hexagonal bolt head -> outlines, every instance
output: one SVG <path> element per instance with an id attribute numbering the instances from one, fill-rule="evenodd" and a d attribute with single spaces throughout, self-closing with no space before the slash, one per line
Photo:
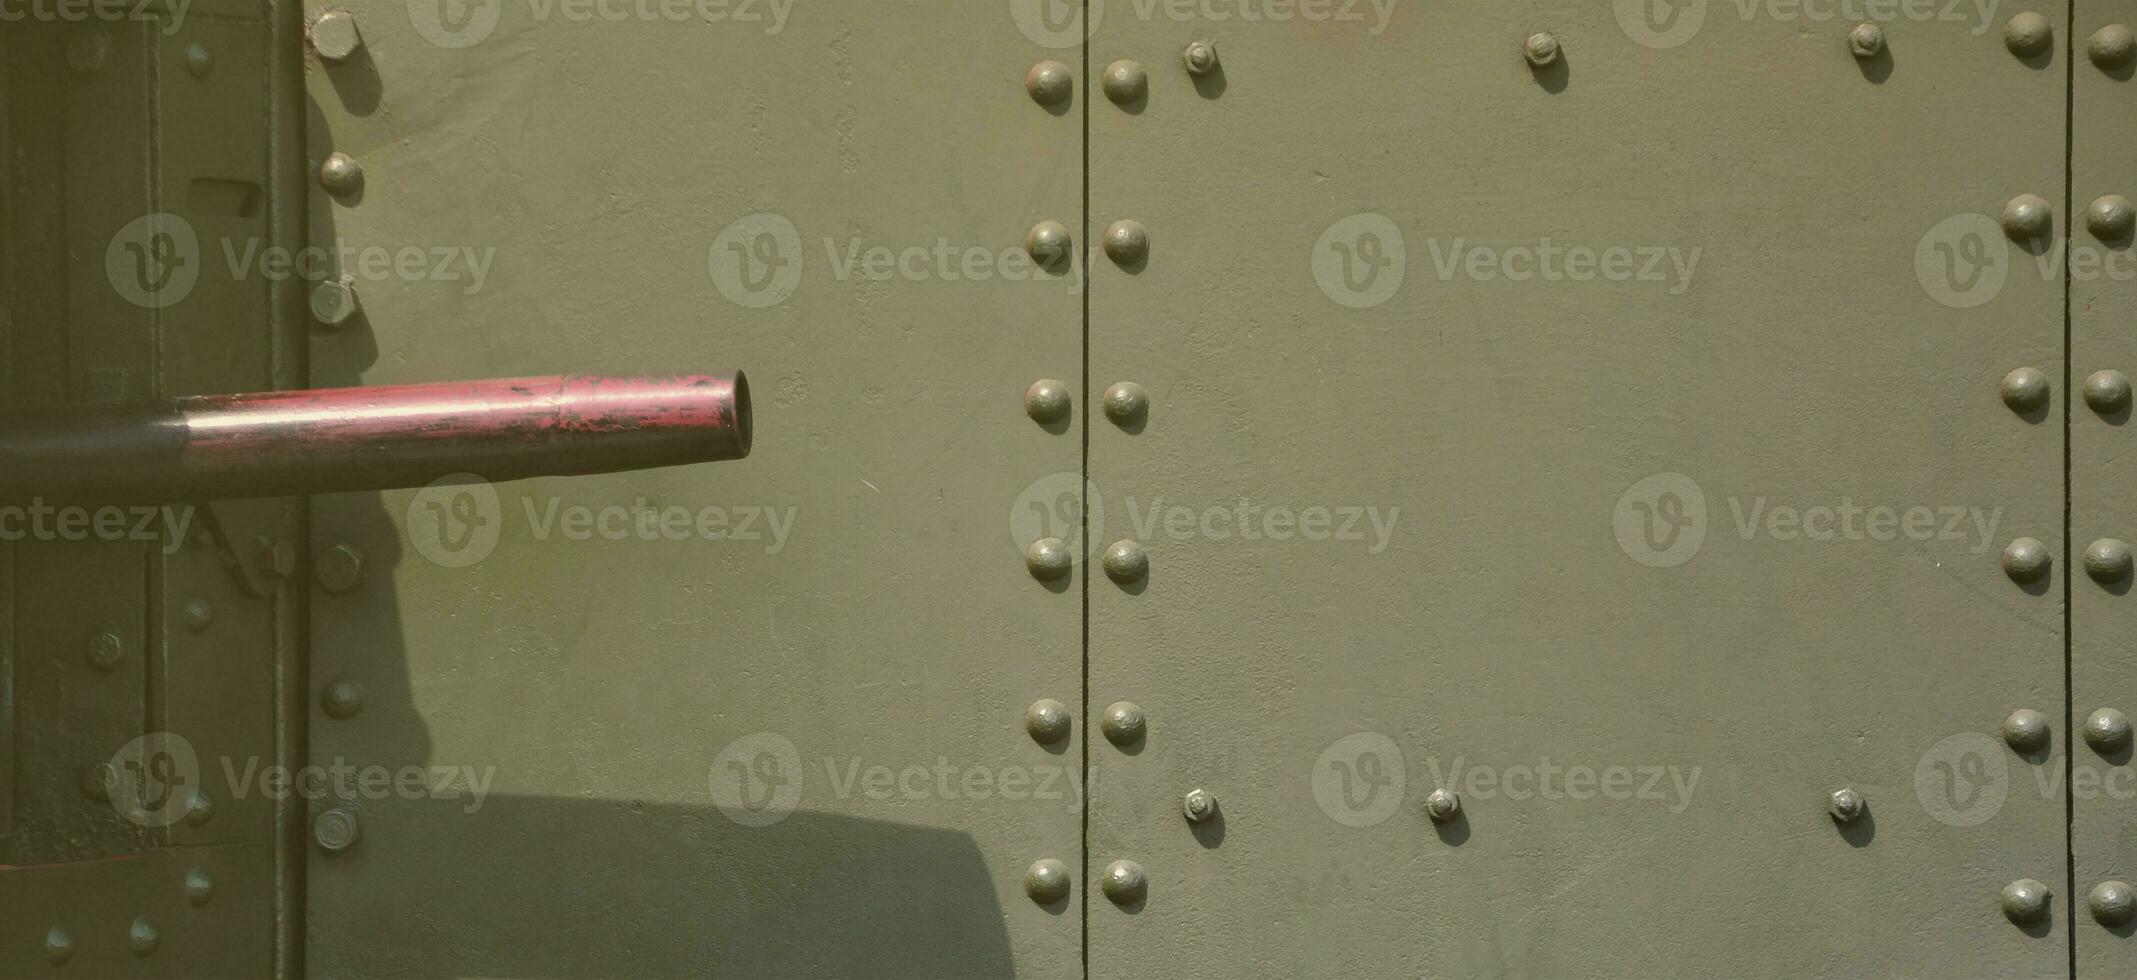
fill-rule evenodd
<path id="1" fill-rule="evenodd" d="M 1860 59 L 1872 59 L 1884 52 L 1886 44 L 1885 35 L 1880 25 L 1873 22 L 1865 22 L 1855 26 L 1848 35 L 1848 46 L 1853 55 Z"/>
<path id="2" fill-rule="evenodd" d="M 86 657 L 89 664 L 98 670 L 108 672 L 117 668 L 124 659 L 125 647 L 123 640 L 113 631 L 100 631 L 92 636 L 87 646 Z"/>
<path id="3" fill-rule="evenodd" d="M 1101 882 L 1101 889 L 1108 899 L 1119 905 L 1129 905 L 1142 899 L 1147 892 L 1147 879 L 1140 865 L 1133 861 L 1119 860 L 1111 863 L 1104 871 Z"/>
<path id="4" fill-rule="evenodd" d="M 2034 879 L 2020 879 L 2007 884 L 2000 892 L 2000 904 L 2006 916 L 2014 923 L 2025 925 L 2042 921 L 2048 913 L 2052 893 L 2044 883 Z"/>
<path id="5" fill-rule="evenodd" d="M 353 807 L 342 805 L 322 811 L 312 821 L 312 832 L 315 845 L 327 853 L 343 853 L 360 841 L 361 831 L 357 813 Z"/>
<path id="6" fill-rule="evenodd" d="M 2103 925 L 2113 927 L 2128 924 L 2137 914 L 2137 895 L 2128 883 L 2117 880 L 2108 880 L 2097 883 L 2090 891 L 2088 897 L 2088 908 L 2095 919 Z"/>
<path id="7" fill-rule="evenodd" d="M 1852 788 L 1842 788 L 1833 791 L 1827 798 L 1828 814 L 1838 823 L 1849 823 L 1858 819 L 1866 812 L 1867 804 L 1862 794 Z"/>
<path id="8" fill-rule="evenodd" d="M 2040 752 L 2049 747 L 2051 730 L 2049 721 L 2041 712 L 2026 708 L 2014 710 L 2002 723 L 2001 732 L 2006 744 L 2016 751 L 2029 754 Z"/>
<path id="9" fill-rule="evenodd" d="M 1436 788 L 1425 798 L 1424 807 L 1428 817 L 1437 823 L 1448 823 L 1461 815 L 1461 803 L 1459 795 L 1454 791 L 1444 788 Z"/>
<path id="10" fill-rule="evenodd" d="M 1065 863 L 1055 859 L 1042 859 L 1033 863 L 1027 870 L 1023 879 L 1023 887 L 1028 897 L 1039 904 L 1050 904 L 1064 900 L 1070 894 L 1072 881 Z"/>
<path id="11" fill-rule="evenodd" d="M 345 594 L 357 588 L 365 578 L 364 555 L 355 546 L 347 544 L 337 544 L 323 551 L 316 559 L 314 565 L 314 576 L 317 583 L 330 594 Z"/>
<path id="12" fill-rule="evenodd" d="M 313 287 L 309 299 L 311 312 L 315 321 L 327 329 L 337 329 L 351 322 L 361 310 L 361 304 L 354 286 L 354 276 L 345 275 L 337 279 L 319 282 Z"/>
<path id="13" fill-rule="evenodd" d="M 1562 56 L 1562 46 L 1557 36 L 1549 32 L 1535 32 L 1526 37 L 1523 44 L 1523 55 L 1530 65 L 1538 68 L 1547 67 L 1557 62 Z"/>
<path id="14" fill-rule="evenodd" d="M 2127 715 L 2115 708 L 2100 708 L 2089 715 L 2084 725 L 2083 736 L 2086 743 L 2100 753 L 2107 754 L 2120 751 L 2130 746 L 2131 734 L 2131 722 Z"/>
<path id="15" fill-rule="evenodd" d="M 311 46 L 321 59 L 330 63 L 344 62 L 355 55 L 362 46 L 363 42 L 353 13 L 338 8 L 322 11 L 308 26 L 308 38 Z"/>
<path id="16" fill-rule="evenodd" d="M 1183 798 L 1183 814 L 1190 823 L 1204 823 L 1217 815 L 1217 799 L 1205 789 L 1196 788 L 1189 791 Z"/>
<path id="17" fill-rule="evenodd" d="M 1183 51 L 1183 61 L 1190 74 L 1197 76 L 1205 76 L 1217 69 L 1219 63 L 1217 52 L 1213 44 L 1205 40 L 1196 40 L 1189 43 Z"/>

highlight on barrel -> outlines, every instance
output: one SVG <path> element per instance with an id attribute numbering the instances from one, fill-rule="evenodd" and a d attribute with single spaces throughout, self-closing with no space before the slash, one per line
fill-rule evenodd
<path id="1" fill-rule="evenodd" d="M 750 451 L 752 423 L 748 381 L 740 373 L 650 377 L 564 376 L 193 397 L 131 406 L 51 406 L 0 413 L 0 500 L 54 499 L 141 503 L 282 496 L 419 487 L 453 473 L 476 473 L 491 481 L 615 472 L 746 458 Z"/>

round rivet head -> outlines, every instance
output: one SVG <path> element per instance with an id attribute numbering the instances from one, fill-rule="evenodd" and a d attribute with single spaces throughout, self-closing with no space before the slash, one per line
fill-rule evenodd
<path id="1" fill-rule="evenodd" d="M 1189 791 L 1183 799 L 1183 814 L 1190 823 L 1203 823 L 1214 817 L 1217 812 L 1217 801 L 1213 794 L 1202 788 L 1196 788 Z"/>
<path id="2" fill-rule="evenodd" d="M 323 810 L 312 822 L 313 841 L 320 849 L 329 853 L 345 852 L 359 841 L 361 834 L 356 812 L 346 805 Z"/>
<path id="3" fill-rule="evenodd" d="M 2014 411 L 2027 412 L 2038 410 L 2047 406 L 2051 389 L 2048 377 L 2040 370 L 2030 367 L 2022 367 L 2009 372 L 2000 382 L 2000 394 L 2006 405 Z"/>
<path id="4" fill-rule="evenodd" d="M 1147 394 L 1141 385 L 1132 382 L 1121 382 L 1110 386 L 1104 395 L 1103 408 L 1108 418 L 1118 424 L 1129 424 L 1141 418 L 1147 413 L 1149 402 Z"/>
<path id="5" fill-rule="evenodd" d="M 1128 583 L 1141 579 L 1147 574 L 1149 565 L 1146 550 L 1137 541 L 1123 540 L 1108 546 L 1102 558 L 1102 565 L 1108 577 L 1119 583 Z"/>
<path id="6" fill-rule="evenodd" d="M 1028 897 L 1039 904 L 1049 904 L 1063 900 L 1068 896 L 1071 886 L 1069 871 L 1064 863 L 1055 859 L 1043 859 L 1033 863 L 1027 870 L 1023 880 L 1023 887 Z"/>
<path id="7" fill-rule="evenodd" d="M 1111 224 L 1105 233 L 1104 247 L 1108 256 L 1118 264 L 1130 266 L 1141 263 L 1147 258 L 1149 243 L 1147 229 L 1140 222 L 1130 219 L 1122 219 Z"/>
<path id="8" fill-rule="evenodd" d="M 2094 372 L 2084 381 L 2084 398 L 2089 406 L 2101 413 L 2117 411 L 2128 406 L 2131 399 L 2132 390 L 2129 378 L 2120 371 L 2109 369 Z"/>
<path id="9" fill-rule="evenodd" d="M 160 932 L 146 916 L 135 918 L 129 929 L 129 947 L 134 956 L 144 958 L 154 953 L 160 946 Z"/>
<path id="10" fill-rule="evenodd" d="M 212 71 L 213 61 L 211 53 L 200 42 L 193 42 L 188 45 L 185 53 L 188 69 L 196 78 L 204 78 Z"/>
<path id="11" fill-rule="evenodd" d="M 1036 422 L 1045 423 L 1057 422 L 1067 417 L 1072 406 L 1072 397 L 1068 387 L 1064 382 L 1053 379 L 1042 379 L 1030 385 L 1025 394 L 1024 405 L 1027 415 Z"/>
<path id="12" fill-rule="evenodd" d="M 76 948 L 73 938 L 65 929 L 55 926 L 48 930 L 45 940 L 45 950 L 47 961 L 56 966 L 65 964 L 73 957 Z"/>
<path id="13" fill-rule="evenodd" d="M 1102 86 L 1108 98 L 1116 104 L 1125 105 L 1140 101 L 1147 93 L 1147 72 L 1141 64 L 1132 60 L 1119 60 L 1107 66 L 1102 75 Z"/>
<path id="14" fill-rule="evenodd" d="M 1538 32 L 1530 34 L 1523 42 L 1523 57 L 1534 67 L 1546 67 L 1558 61 L 1562 55 L 1561 43 L 1555 35 L 1549 32 Z"/>
<path id="15" fill-rule="evenodd" d="M 1196 40 L 1189 43 L 1183 51 L 1183 59 L 1186 67 L 1190 74 L 1197 76 L 1207 75 L 1216 69 L 1219 63 L 1216 49 L 1210 42 L 1203 40 Z"/>
<path id="16" fill-rule="evenodd" d="M 87 648 L 86 657 L 91 666 L 98 670 L 108 672 L 117 668 L 124 658 L 124 642 L 115 632 L 101 631 L 91 637 Z"/>
<path id="17" fill-rule="evenodd" d="M 353 56 L 363 44 L 353 13 L 339 9 L 327 9 L 312 21 L 308 29 L 308 37 L 313 50 L 325 61 L 335 63 L 342 62 Z"/>
<path id="18" fill-rule="evenodd" d="M 195 867 L 188 872 L 184 882 L 184 890 L 189 904 L 195 907 L 203 906 L 214 896 L 216 885 L 211 875 L 203 868 Z"/>
<path id="19" fill-rule="evenodd" d="M 2115 708 L 2100 708 L 2086 718 L 2083 735 L 2087 744 L 2102 753 L 2113 753 L 2130 745 L 2131 723 L 2127 715 Z"/>
<path id="20" fill-rule="evenodd" d="M 2101 28 L 2090 37 L 2087 47 L 2088 56 L 2097 67 L 2106 71 L 2114 71 L 2128 66 L 2137 60 L 2137 37 L 2127 25 L 2113 24 Z"/>
<path id="21" fill-rule="evenodd" d="M 1058 61 L 1041 61 L 1031 68 L 1025 79 L 1026 90 L 1033 100 L 1043 105 L 1053 106 L 1065 103 L 1072 97 L 1074 88 L 1074 76 L 1068 66 Z"/>
<path id="22" fill-rule="evenodd" d="M 1110 705 L 1105 711 L 1101 720 L 1101 729 L 1107 740 L 1119 746 L 1131 745 L 1143 738 L 1146 730 L 1146 719 L 1143 711 L 1136 703 L 1123 701 Z"/>
<path id="23" fill-rule="evenodd" d="M 188 629 L 197 632 L 205 630 L 214 622 L 214 610 L 212 604 L 204 599 L 197 598 L 186 601 L 181 612 L 182 620 Z"/>
<path id="24" fill-rule="evenodd" d="M 2128 544 L 2122 540 L 2109 538 L 2097 540 L 2089 545 L 2084 554 L 2084 563 L 2089 576 L 2099 582 L 2115 582 L 2128 577 L 2132 569 L 2132 555 Z"/>
<path id="25" fill-rule="evenodd" d="M 2137 212 L 2128 198 L 2121 195 L 2107 195 L 2099 198 L 2089 205 L 2086 212 L 2087 227 L 2095 237 L 2104 241 L 2119 241 L 2131 237 L 2133 228 L 2137 228 Z"/>
<path id="26" fill-rule="evenodd" d="M 1860 818 L 1866 810 L 1867 804 L 1862 794 L 1853 788 L 1841 788 L 1830 793 L 1827 801 L 1829 814 L 1836 821 L 1842 823 L 1850 823 Z"/>
<path id="27" fill-rule="evenodd" d="M 2025 58 L 2045 52 L 2053 38 L 2053 29 L 2049 18 L 2037 12 L 2027 11 L 2015 15 L 2004 27 L 2004 38 L 2007 48 L 2014 54 Z"/>
<path id="28" fill-rule="evenodd" d="M 1453 820 L 1460 814 L 1461 804 L 1459 795 L 1450 789 L 1436 788 L 1426 797 L 1424 805 L 1427 816 L 1435 822 L 1443 823 Z"/>
<path id="29" fill-rule="evenodd" d="M 1884 33 L 1881 26 L 1874 22 L 1864 22 L 1854 27 L 1847 36 L 1850 50 L 1856 58 L 1865 59 L 1873 58 L 1884 51 L 1886 42 Z"/>
<path id="30" fill-rule="evenodd" d="M 344 594 L 353 590 L 364 580 L 364 558 L 360 550 L 353 545 L 338 544 L 325 549 L 314 562 L 314 576 L 319 585 L 331 594 Z"/>
<path id="31" fill-rule="evenodd" d="M 1067 707 L 1061 702 L 1051 699 L 1043 699 L 1033 703 L 1027 710 L 1025 717 L 1026 730 L 1034 740 L 1042 744 L 1051 744 L 1059 742 L 1069 734 L 1072 728 L 1072 717 Z"/>
<path id="32" fill-rule="evenodd" d="M 2046 546 L 2036 538 L 2022 537 L 2011 541 L 2002 552 L 2001 564 L 2009 577 L 2018 582 L 2031 582 L 2039 580 L 2049 569 L 2051 562 Z"/>
<path id="33" fill-rule="evenodd" d="M 2128 883 L 2117 880 L 2107 880 L 2096 884 L 2088 893 L 2088 909 L 2098 922 L 2111 927 L 2127 924 L 2137 915 L 2137 895 Z"/>
<path id="34" fill-rule="evenodd" d="M 321 694 L 321 709 L 328 717 L 338 720 L 347 720 L 359 714 L 364 706 L 364 693 L 362 687 L 352 680 L 337 679 L 326 685 Z"/>
<path id="35" fill-rule="evenodd" d="M 353 195 L 363 187 L 364 173 L 360 164 L 347 154 L 335 151 L 322 162 L 318 178 L 323 189 L 337 196 Z"/>
<path id="36" fill-rule="evenodd" d="M 2033 753 L 2045 750 L 2049 746 L 2050 734 L 2049 721 L 2041 712 L 2023 707 L 2011 713 L 2002 724 L 2001 733 L 2008 746 L 2021 753 Z"/>
<path id="37" fill-rule="evenodd" d="M 2046 885 L 2035 879 L 2021 879 L 2007 884 L 2001 891 L 2000 902 L 2005 915 L 2014 923 L 2029 924 L 2041 921 L 2047 915 L 2051 893 Z"/>
<path id="38" fill-rule="evenodd" d="M 1028 254 L 1043 267 L 1053 268 L 1065 263 L 1071 258 L 1072 243 L 1068 229 L 1059 222 L 1049 220 L 1041 222 L 1033 227 L 1028 234 L 1025 245 Z"/>
<path id="39" fill-rule="evenodd" d="M 1046 580 L 1057 579 L 1067 574 L 1073 565 L 1073 557 L 1067 545 L 1059 538 L 1043 538 L 1036 541 L 1026 550 L 1026 561 L 1028 570 L 1034 577 Z"/>
<path id="40" fill-rule="evenodd" d="M 1143 899 L 1147 889 L 1147 879 L 1140 865 L 1133 861 L 1121 860 L 1108 864 L 1101 881 L 1101 889 L 1108 899 L 1117 904 L 1127 905 Z"/>
<path id="41" fill-rule="evenodd" d="M 2000 224 L 2009 238 L 2022 243 L 2046 240 L 2053 232 L 2053 210 L 2049 202 L 2037 195 L 2028 193 L 2019 195 L 2008 202 L 2002 213 Z"/>
<path id="42" fill-rule="evenodd" d="M 312 289 L 309 299 L 311 312 L 315 321 L 325 328 L 332 329 L 342 327 L 351 321 L 362 307 L 354 287 L 353 276 L 344 276 L 340 278 L 319 282 Z"/>

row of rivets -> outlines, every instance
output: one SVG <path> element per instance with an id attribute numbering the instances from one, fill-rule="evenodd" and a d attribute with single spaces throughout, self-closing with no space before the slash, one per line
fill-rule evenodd
<path id="1" fill-rule="evenodd" d="M 129 926 L 128 947 L 136 957 L 148 957 L 160 947 L 161 937 L 156 925 L 144 915 L 136 918 Z M 215 894 L 216 886 L 212 877 L 203 867 L 190 868 L 185 877 L 183 887 L 188 903 L 196 908 L 205 905 Z M 56 966 L 63 965 L 71 959 L 77 948 L 73 937 L 64 927 L 54 925 L 48 930 L 45 942 L 47 961 Z"/>
<path id="2" fill-rule="evenodd" d="M 2087 744 L 2103 754 L 2119 752 L 2131 745 L 2132 723 L 2126 714 L 2115 708 L 2100 708 L 2089 715 L 2083 726 L 2083 737 Z M 2021 708 L 2011 713 L 2002 724 L 2001 733 L 2004 740 L 2013 750 L 2025 754 L 2037 754 L 2046 750 L 2050 743 L 2050 726 L 2047 718 L 2035 709 Z"/>
<path id="3" fill-rule="evenodd" d="M 1074 92 L 1074 75 L 1068 65 L 1049 59 L 1034 65 L 1025 78 L 1026 91 L 1034 101 L 1050 107 L 1065 104 Z M 1101 73 L 1101 86 L 1109 99 L 1120 106 L 1133 105 L 1148 95 L 1148 72 L 1138 61 L 1123 59 L 1109 64 Z M 1195 40 L 1183 48 L 1182 59 L 1188 72 L 1196 77 L 1206 76 L 1218 70 L 1219 60 L 1215 47 L 1207 41 Z"/>

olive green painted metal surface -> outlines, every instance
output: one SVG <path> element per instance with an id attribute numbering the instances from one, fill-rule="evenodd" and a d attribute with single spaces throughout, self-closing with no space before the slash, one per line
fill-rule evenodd
<path id="1" fill-rule="evenodd" d="M 2128 400 L 2111 397 L 2118 386 L 2105 377 L 2089 395 L 2087 383 L 2103 372 L 2117 372 L 2126 379 L 2137 367 L 2137 338 L 2130 329 L 2137 310 L 2137 262 L 2125 230 L 2093 228 L 2087 217 L 2095 203 L 2110 197 L 2137 198 L 2137 93 L 2127 57 L 2116 58 L 2114 40 L 2137 28 L 2137 3 L 2079 3 L 2068 41 L 2073 51 L 2070 208 L 2077 217 L 2067 232 L 2071 350 L 2068 375 L 2070 446 L 2071 675 L 2070 730 L 2078 733 L 2096 711 L 2137 711 L 2137 662 L 2128 639 L 2137 618 L 2126 573 L 2105 567 L 2097 580 L 2084 567 L 2095 542 L 2127 542 L 2137 536 L 2137 510 L 2128 503 L 2131 437 Z M 2137 878 L 2137 845 L 2132 842 L 2132 810 L 2137 804 L 2137 773 L 2131 769 L 2127 744 L 2095 747 L 2079 739 L 2070 744 L 2074 889 L 2071 900 L 2078 977 L 2127 977 L 2137 966 L 2127 915 L 2115 916 L 2117 894 Z M 2090 905 L 2096 888 L 2108 903 L 2101 918 Z"/>
<path id="2" fill-rule="evenodd" d="M 2015 57 L 1992 22 L 1895 15 L 1874 58 L 1851 55 L 1848 24 L 1726 3 L 1669 5 L 1677 20 L 1643 20 L 1641 4 L 1537 2 L 1400 5 L 1389 21 L 1182 19 L 1110 9 L 1089 43 L 1093 79 L 1119 58 L 1146 66 L 1147 95 L 1090 105 L 1090 236 L 1125 218 L 1148 228 L 1147 264 L 1093 269 L 1087 399 L 1124 380 L 1148 391 L 1148 417 L 1124 426 L 1093 416 L 1089 470 L 1104 507 L 1104 541 L 1134 537 L 1148 550 L 1147 578 L 1090 583 L 1089 720 L 1120 699 L 1141 705 L 1148 734 L 1125 750 L 1094 738 L 1088 874 L 1094 882 L 1118 859 L 1141 865 L 1148 892 L 1125 906 L 1087 895 L 1091 976 L 2057 975 L 2066 972 L 2065 805 L 2052 750 L 2029 759 L 1994 736 L 2014 708 L 2063 718 L 2064 562 L 2022 587 L 1998 566 L 2005 543 L 2024 535 L 2063 555 L 2061 398 L 2020 414 L 1999 401 L 1999 380 L 2016 367 L 2061 375 L 2064 284 L 2017 246 L 1992 297 L 1964 262 L 2002 243 L 1995 218 L 2012 196 L 2035 192 L 2062 211 L 2066 52 Z M 2046 922 L 2016 926 L 1999 909 L 1999 890 L 2028 877 L 2054 892 Z M 1843 825 L 1827 814 L 1827 795 L 1846 786 L 1864 794 L 1869 814 Z M 1190 77 L 1182 49 L 1197 37 L 1213 42 L 1222 70 Z M 1189 825 L 1182 795 L 1199 786 L 1217 798 L 1220 819 Z M 1460 793 L 1460 817 L 1435 825 L 1424 804 L 1439 787 Z M 1539 30 L 1558 36 L 1558 59 L 1532 68 L 1523 41 Z M 2038 3 L 2060 37 L 2066 6 Z"/>
<path id="3" fill-rule="evenodd" d="M 1039 905 L 1023 894 L 1024 869 L 1046 857 L 1081 866 L 1080 738 L 1043 746 L 1025 732 L 1025 708 L 1043 698 L 1081 704 L 1081 598 L 1074 578 L 1041 584 L 1024 569 L 1021 494 L 1071 523 L 1081 463 L 1081 424 L 1027 419 L 1025 388 L 1043 377 L 1081 386 L 1081 275 L 1034 274 L 1018 258 L 1028 228 L 1082 219 L 1081 95 L 1052 111 L 1025 94 L 1026 72 L 1047 57 L 994 2 L 822 2 L 697 5 L 612 5 L 614 20 L 578 5 L 350 3 L 363 43 L 349 58 L 311 68 L 310 160 L 342 152 L 363 176 L 313 192 L 313 243 L 338 247 L 363 313 L 312 338 L 312 383 L 324 386 L 557 373 L 746 370 L 757 410 L 754 455 L 737 463 L 611 476 L 315 499 L 311 761 L 351 782 L 313 805 L 333 852 L 314 846 L 308 869 L 307 968 L 317 975 L 1079 976 L 1082 970 L 1079 892 Z"/>
<path id="4" fill-rule="evenodd" d="M 297 740 L 287 727 L 288 676 L 304 592 L 243 572 L 259 549 L 294 557 L 302 526 L 295 501 L 132 507 L 40 499 L 8 509 L 0 525 L 5 637 L 0 639 L 0 719 L 8 787 L 0 792 L 0 975 L 266 975 L 291 972 L 293 923 L 284 800 L 230 774 L 285 766 Z M 278 95 L 294 94 L 297 26 L 292 7 L 231 2 L 190 4 L 181 12 L 109 5 L 63 17 L 54 8 L 12 9 L 0 28 L 8 169 L 4 247 L 0 248 L 9 404 L 120 403 L 184 394 L 271 389 L 301 377 L 290 288 L 220 263 L 221 244 L 289 247 L 299 218 L 286 208 L 296 117 Z"/>

